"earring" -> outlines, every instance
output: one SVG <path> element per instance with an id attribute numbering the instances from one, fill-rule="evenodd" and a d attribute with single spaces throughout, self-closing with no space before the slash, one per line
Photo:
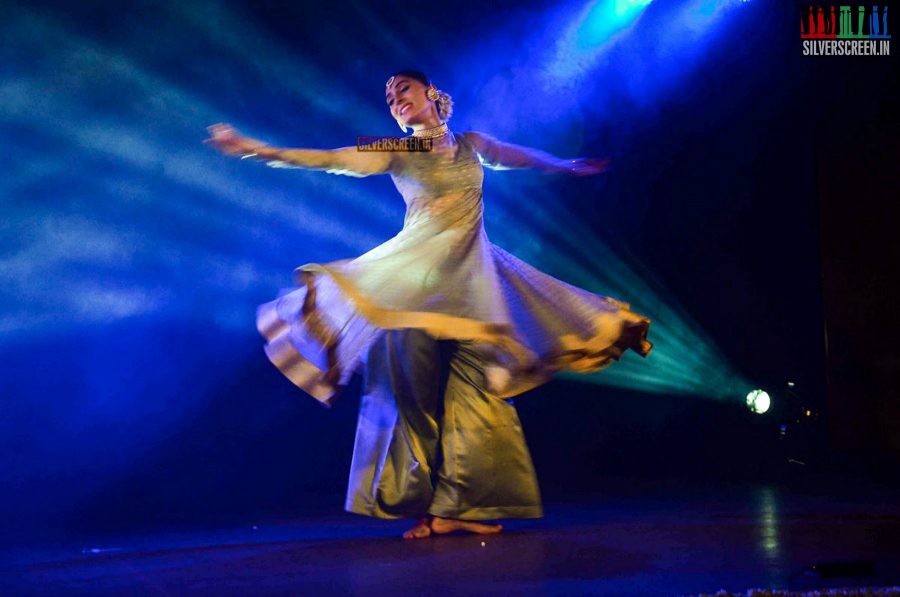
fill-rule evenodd
<path id="1" fill-rule="evenodd" d="M 434 86 L 430 86 L 426 92 L 426 96 L 430 101 L 434 101 L 438 99 L 439 95 L 438 91 Z"/>
<path id="2" fill-rule="evenodd" d="M 399 120 L 395 121 L 397 122 L 401 130 L 405 133 L 409 132 L 408 131 L 408 130 L 405 124 L 404 124 Z"/>

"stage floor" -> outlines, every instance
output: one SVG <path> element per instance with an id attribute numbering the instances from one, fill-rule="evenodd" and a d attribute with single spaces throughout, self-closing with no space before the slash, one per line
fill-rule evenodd
<path id="1" fill-rule="evenodd" d="M 740 593 L 752 588 L 807 590 L 831 587 L 900 585 L 900 507 L 896 490 L 851 487 L 793 490 L 767 485 L 628 482 L 611 481 L 603 495 L 586 495 L 545 503 L 545 519 L 508 521 L 501 536 L 445 536 L 414 541 L 399 539 L 408 521 L 378 521 L 339 512 L 339 501 L 330 512 L 311 514 L 289 520 L 249 521 L 241 528 L 139 533 L 122 536 L 67 541 L 39 548 L 15 548 L 4 552 L 0 576 L 0 595 L 469 595 L 692 595 L 726 590 Z M 824 578 L 804 570 L 819 562 L 861 561 L 873 566 L 873 575 Z"/>

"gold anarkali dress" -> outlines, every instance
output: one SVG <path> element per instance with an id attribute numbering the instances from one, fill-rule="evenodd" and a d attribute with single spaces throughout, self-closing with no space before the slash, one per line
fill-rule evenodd
<path id="1" fill-rule="evenodd" d="M 469 520 L 541 516 L 541 507 L 534 470 L 511 397 L 540 385 L 560 370 L 594 372 L 618 360 L 627 348 L 645 357 L 653 346 L 646 339 L 650 321 L 619 301 L 567 284 L 534 268 L 489 241 L 483 225 L 482 167 L 506 167 L 506 145 L 490 138 L 479 154 L 469 134 L 449 133 L 459 150 L 452 156 L 436 152 L 395 152 L 388 172 L 407 206 L 403 227 L 397 235 L 359 257 L 322 264 L 309 263 L 294 270 L 298 287 L 283 290 L 278 298 L 257 308 L 257 327 L 266 340 L 266 355 L 294 384 L 327 405 L 355 371 L 364 368 L 365 378 L 346 507 L 353 512 L 387 518 L 433 515 Z M 360 176 L 374 173 L 361 166 L 359 172 L 329 171 Z"/>

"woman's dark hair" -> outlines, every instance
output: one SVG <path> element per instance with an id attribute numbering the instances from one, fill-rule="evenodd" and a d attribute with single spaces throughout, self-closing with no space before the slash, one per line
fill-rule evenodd
<path id="1" fill-rule="evenodd" d="M 396 77 L 403 76 L 411 78 L 416 80 L 420 82 L 427 87 L 431 85 L 431 82 L 428 76 L 423 72 L 418 70 L 410 69 L 404 69 L 396 72 L 388 78 L 389 81 L 391 77 Z"/>

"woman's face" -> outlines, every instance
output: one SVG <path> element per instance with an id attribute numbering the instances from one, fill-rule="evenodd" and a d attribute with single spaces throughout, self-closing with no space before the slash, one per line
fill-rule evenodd
<path id="1" fill-rule="evenodd" d="M 401 123 L 408 125 L 420 123 L 429 113 L 432 102 L 426 98 L 426 86 L 415 79 L 401 75 L 393 78 L 386 88 L 386 101 L 392 116 Z"/>

